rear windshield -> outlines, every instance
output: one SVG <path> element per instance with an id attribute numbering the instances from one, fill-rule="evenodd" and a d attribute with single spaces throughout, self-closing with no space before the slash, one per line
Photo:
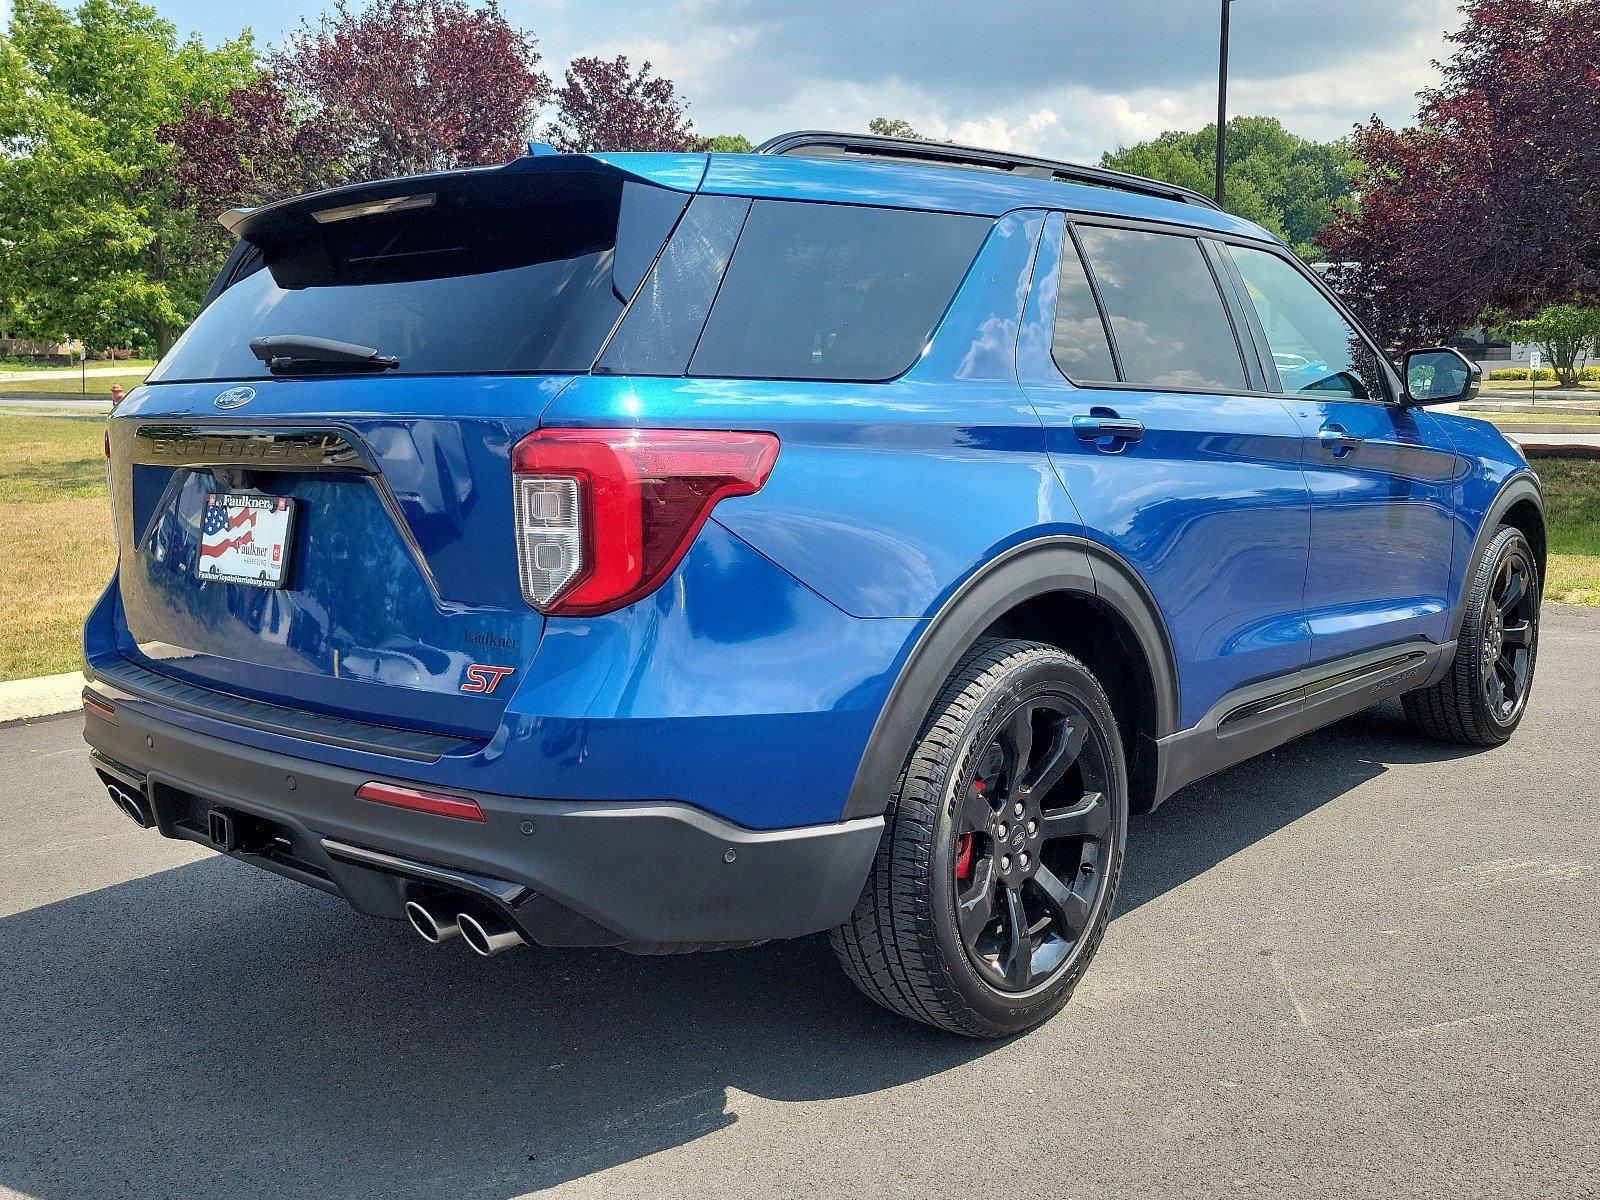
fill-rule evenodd
<path id="1" fill-rule="evenodd" d="M 695 376 L 863 381 L 890 379 L 904 372 L 916 360 L 993 222 L 983 217 L 817 203 L 757 201 L 751 209 L 688 370 Z"/>
<path id="2" fill-rule="evenodd" d="M 270 245 L 235 268 L 240 274 L 199 316 L 150 377 L 152 382 L 265 378 L 270 373 L 248 344 L 266 335 L 307 335 L 365 346 L 399 359 L 399 374 L 578 372 L 588 369 L 688 197 L 607 174 L 501 181 L 492 191 L 432 195 L 408 209 L 329 219 L 324 211 L 313 234 Z"/>

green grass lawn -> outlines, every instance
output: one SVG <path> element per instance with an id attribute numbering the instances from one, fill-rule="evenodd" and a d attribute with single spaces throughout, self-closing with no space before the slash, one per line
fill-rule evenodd
<path id="1" fill-rule="evenodd" d="M 81 664 L 80 635 L 83 618 L 113 573 L 114 555 L 106 499 L 101 418 L 0 415 L 0 606 L 0 680 L 71 671 Z"/>
<path id="2" fill-rule="evenodd" d="M 125 393 L 141 383 L 148 371 L 143 369 L 125 374 L 81 377 L 76 371 L 62 373 L 58 378 L 28 380 L 9 380 L 0 374 L 0 399 L 9 394 L 86 394 L 92 396 L 109 396 L 112 383 L 121 383 Z"/>
<path id="3" fill-rule="evenodd" d="M 1600 460 L 1540 458 L 1534 465 L 1544 487 L 1547 510 L 1549 557 L 1545 587 L 1546 598 L 1600 606 Z"/>
<path id="4" fill-rule="evenodd" d="M 114 557 L 106 499 L 102 443 L 103 421 L 98 417 L 19 415 L 0 412 L 0 615 L 0 680 L 70 671 L 80 665 L 80 629 L 84 617 L 112 574 Z M 1549 599 L 1600 606 L 1600 460 L 1540 459 L 1534 464 L 1544 484 L 1549 525 L 1549 568 L 1545 591 Z"/>

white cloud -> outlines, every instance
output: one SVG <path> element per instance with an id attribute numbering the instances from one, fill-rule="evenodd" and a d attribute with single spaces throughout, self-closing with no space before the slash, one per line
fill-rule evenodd
<path id="1" fill-rule="evenodd" d="M 896 0 L 874 9 L 826 0 L 677 0 L 671 4 L 622 0 L 602 5 L 576 0 L 511 0 L 507 13 L 539 35 L 547 69 L 557 78 L 574 54 L 628 55 L 674 80 L 701 132 L 742 132 L 756 141 L 796 127 L 862 130 L 873 116 L 902 117 L 924 134 L 981 145 L 1093 161 L 1101 152 L 1173 129 L 1195 129 L 1215 119 L 1215 4 L 1176 0 L 1171 5 L 1090 7 L 1077 0 L 1053 9 L 1034 40 L 1060 50 L 1056 56 L 1015 39 L 1035 3 L 947 8 L 917 5 L 917 20 Z M 1229 113 L 1273 115 L 1304 137 L 1337 138 L 1374 112 L 1404 122 L 1414 113 L 1414 93 L 1437 77 L 1430 61 L 1442 53 L 1441 32 L 1455 20 L 1452 0 L 1355 0 L 1332 7 L 1259 0 L 1247 20 L 1236 19 Z M 1015 63 L 1014 71 L 992 67 L 1001 60 Z"/>
<path id="2" fill-rule="evenodd" d="M 1217 0 L 966 0 L 880 0 L 867 6 L 852 0 L 501 0 L 508 19 L 538 36 L 544 69 L 557 79 L 576 54 L 626 55 L 675 81 L 702 133 L 741 132 L 757 141 L 788 129 L 830 127 L 862 131 L 875 116 L 902 117 L 931 135 L 1093 162 L 1101 152 L 1173 129 L 1195 129 L 1214 120 Z M 1234 7 L 1230 113 L 1274 115 L 1300 135 L 1338 137 L 1376 111 L 1391 121 L 1407 122 L 1415 113 L 1414 92 L 1436 80 L 1431 60 L 1445 55 L 1443 32 L 1461 22 L 1456 0 L 1250 0 Z M 235 33 L 243 16 L 213 0 L 152 0 L 180 29 L 199 28 L 212 43 Z M 313 18 L 333 0 L 257 0 L 248 14 L 264 41 L 278 42 L 303 11 Z M 1 14 L 16 0 L 0 0 Z"/>

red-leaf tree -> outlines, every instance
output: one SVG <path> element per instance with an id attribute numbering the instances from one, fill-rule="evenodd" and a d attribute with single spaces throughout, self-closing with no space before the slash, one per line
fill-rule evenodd
<path id="1" fill-rule="evenodd" d="M 702 146 L 672 81 L 653 74 L 648 60 L 635 73 L 626 55 L 608 61 L 588 56 L 575 58 L 566 70 L 564 85 L 553 94 L 558 115 L 545 134 L 558 149 L 570 152 L 611 151 L 693 151 Z"/>
<path id="2" fill-rule="evenodd" d="M 278 84 L 305 109 L 306 119 L 324 123 L 342 142 L 348 173 L 354 178 L 377 178 L 505 161 L 521 152 L 537 113 L 549 94 L 549 79 L 536 68 L 540 58 L 531 36 L 510 26 L 492 0 L 474 9 L 461 0 L 375 0 L 356 14 L 343 1 L 314 29 L 305 25 L 269 62 Z"/>
<path id="3" fill-rule="evenodd" d="M 224 106 L 194 108 L 160 132 L 179 152 L 179 183 L 188 202 L 208 216 L 232 204 L 264 201 L 336 183 L 507 161 L 519 153 L 550 90 L 531 36 L 510 26 L 492 0 L 475 9 L 462 0 L 373 0 L 356 12 L 343 0 L 314 28 L 306 25 L 267 60 L 267 71 L 257 83 L 231 92 Z"/>
<path id="4" fill-rule="evenodd" d="M 346 167 L 341 145 L 323 121 L 296 121 L 291 112 L 291 99 L 271 76 L 263 76 L 252 84 L 230 91 L 224 107 L 191 107 L 180 120 L 162 127 L 157 135 L 178 150 L 174 170 L 177 200 L 182 206 L 209 221 L 222 210 L 235 205 L 260 203 L 345 181 Z"/>
<path id="5" fill-rule="evenodd" d="M 1332 263 L 1334 284 L 1367 313 L 1382 338 L 1394 346 L 1442 341 L 1484 317 L 1524 316 L 1550 302 L 1600 297 L 1600 36 L 1600 0 L 1467 0 L 1465 28 L 1451 37 L 1455 47 L 1440 87 L 1424 94 L 1416 128 L 1393 129 L 1376 118 L 1356 131 L 1352 146 L 1360 163 L 1353 185 L 1357 202 L 1338 214 L 1320 240 Z"/>

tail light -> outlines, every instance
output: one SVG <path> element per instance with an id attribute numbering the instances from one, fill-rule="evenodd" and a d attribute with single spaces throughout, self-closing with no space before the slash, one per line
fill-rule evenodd
<path id="1" fill-rule="evenodd" d="M 626 429 L 554 429 L 534 432 L 517 444 L 512 453 L 518 563 L 523 595 L 529 604 L 548 615 L 593 615 L 618 609 L 650 593 L 671 573 L 719 499 L 758 492 L 768 477 L 779 451 L 779 440 L 770 433 L 692 430 Z"/>

